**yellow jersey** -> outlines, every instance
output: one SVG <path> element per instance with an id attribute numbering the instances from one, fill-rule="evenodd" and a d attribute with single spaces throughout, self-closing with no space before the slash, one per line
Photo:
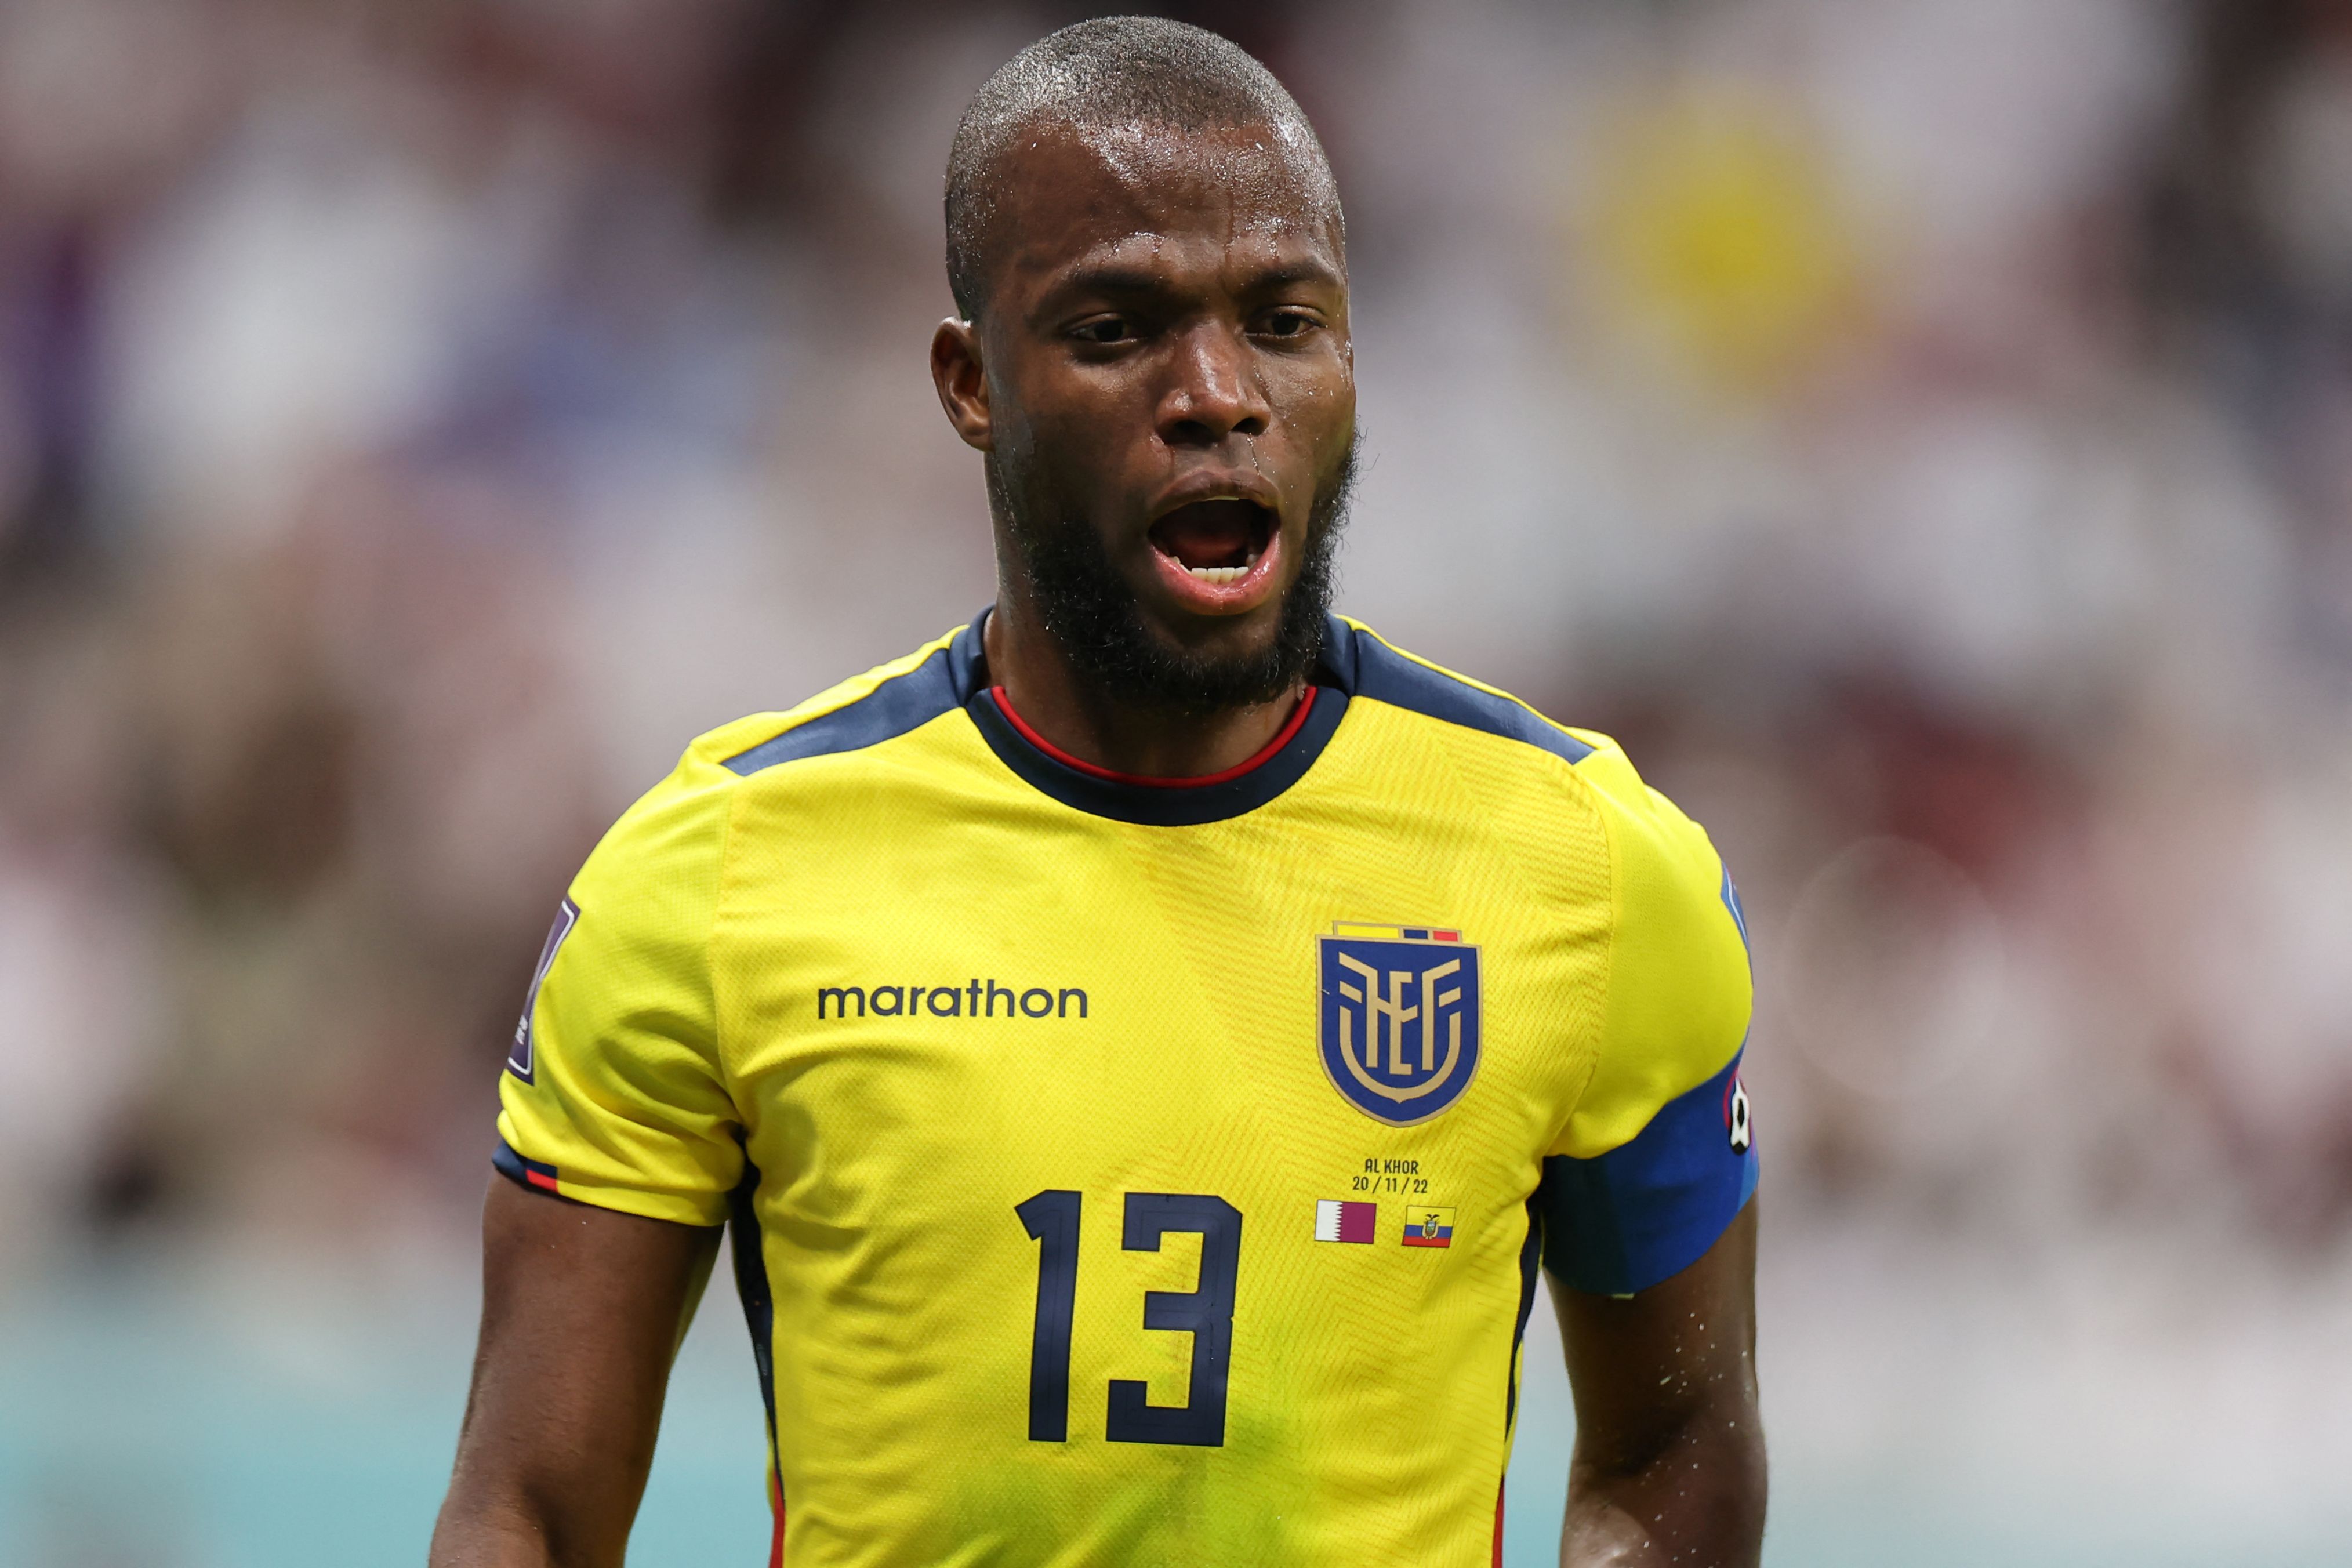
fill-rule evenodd
<path id="1" fill-rule="evenodd" d="M 1738 897 L 1705 833 L 1642 781 L 1617 745 L 1401 651 L 1338 616 L 1299 714 L 1255 763 L 1204 782 L 1129 780 L 1058 754 L 1019 721 L 985 673 L 980 621 L 795 708 L 712 731 L 617 823 L 576 878 L 542 955 L 503 1081 L 498 1169 L 562 1198 L 697 1226 L 729 1225 L 768 1411 L 779 1560 L 803 1564 L 1480 1565 L 1495 1561 L 1523 1335 L 1541 1263 L 1575 1289 L 1631 1294 L 1694 1263 L 1741 1210 L 1757 1177 L 1739 1062 L 1752 996 Z"/>

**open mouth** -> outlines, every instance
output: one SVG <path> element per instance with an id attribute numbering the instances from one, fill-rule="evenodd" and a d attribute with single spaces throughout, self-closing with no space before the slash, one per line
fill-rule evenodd
<path id="1" fill-rule="evenodd" d="M 1213 585 L 1239 582 L 1261 558 L 1274 535 L 1277 521 L 1270 508 L 1238 498 L 1195 501 L 1173 510 L 1155 522 L 1148 534 L 1152 546 L 1195 578 Z"/>

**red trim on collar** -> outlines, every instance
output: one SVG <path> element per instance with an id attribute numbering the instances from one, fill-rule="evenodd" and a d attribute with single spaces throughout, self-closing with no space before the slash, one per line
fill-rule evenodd
<path id="1" fill-rule="evenodd" d="M 1029 725 L 1012 706 L 1003 686 L 992 686 L 989 693 L 998 709 L 1021 737 L 1047 756 L 1065 766 L 1092 777 L 1118 784 L 1160 789 L 1195 788 L 1232 782 L 1258 768 L 1282 751 L 1304 727 L 1318 689 L 1310 684 L 1284 726 L 1265 746 L 1243 763 L 1213 774 L 1196 777 L 1171 778 L 1131 774 L 1108 769 L 1076 757 L 1053 744 Z"/>

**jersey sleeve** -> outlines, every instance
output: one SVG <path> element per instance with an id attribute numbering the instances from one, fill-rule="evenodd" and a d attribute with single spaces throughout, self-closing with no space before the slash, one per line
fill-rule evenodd
<path id="1" fill-rule="evenodd" d="M 1545 1222 L 1544 1263 L 1556 1279 L 1577 1289 L 1619 1296 L 1637 1292 L 1679 1273 L 1706 1253 L 1744 1207 L 1757 1184 L 1758 1165 L 1740 1067 L 1753 1003 L 1745 921 L 1732 882 L 1703 830 L 1640 779 L 1612 743 L 1582 765 L 1599 776 L 1611 840 L 1613 917 L 1598 1064 L 1545 1161 L 1538 1199 Z"/>
<path id="2" fill-rule="evenodd" d="M 675 773 L 631 808 L 599 844 L 572 885 L 541 955 L 501 1084 L 495 1167 L 518 1184 L 588 1204 L 658 1219 L 704 1226 L 719 1224 L 743 1168 L 738 1114 L 721 1070 L 709 956 L 732 775 L 690 753 Z"/>

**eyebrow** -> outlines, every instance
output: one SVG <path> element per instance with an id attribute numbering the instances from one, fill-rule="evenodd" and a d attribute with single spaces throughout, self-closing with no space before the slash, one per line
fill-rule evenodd
<path id="1" fill-rule="evenodd" d="M 1257 275 L 1253 280 L 1254 286 L 1278 286 L 1295 283 L 1318 283 L 1336 287 L 1343 282 L 1343 273 L 1318 259 L 1303 259 L 1275 266 Z"/>
<path id="2" fill-rule="evenodd" d="M 1050 291 L 1056 296 L 1076 292 L 1100 292 L 1109 294 L 1138 294 L 1153 292 L 1164 287 L 1165 278 L 1150 268 L 1115 262 L 1079 267 L 1066 276 Z M 1305 258 L 1276 264 L 1253 275 L 1245 287 L 1255 290 L 1302 283 L 1340 287 L 1343 274 L 1321 259 Z"/>

